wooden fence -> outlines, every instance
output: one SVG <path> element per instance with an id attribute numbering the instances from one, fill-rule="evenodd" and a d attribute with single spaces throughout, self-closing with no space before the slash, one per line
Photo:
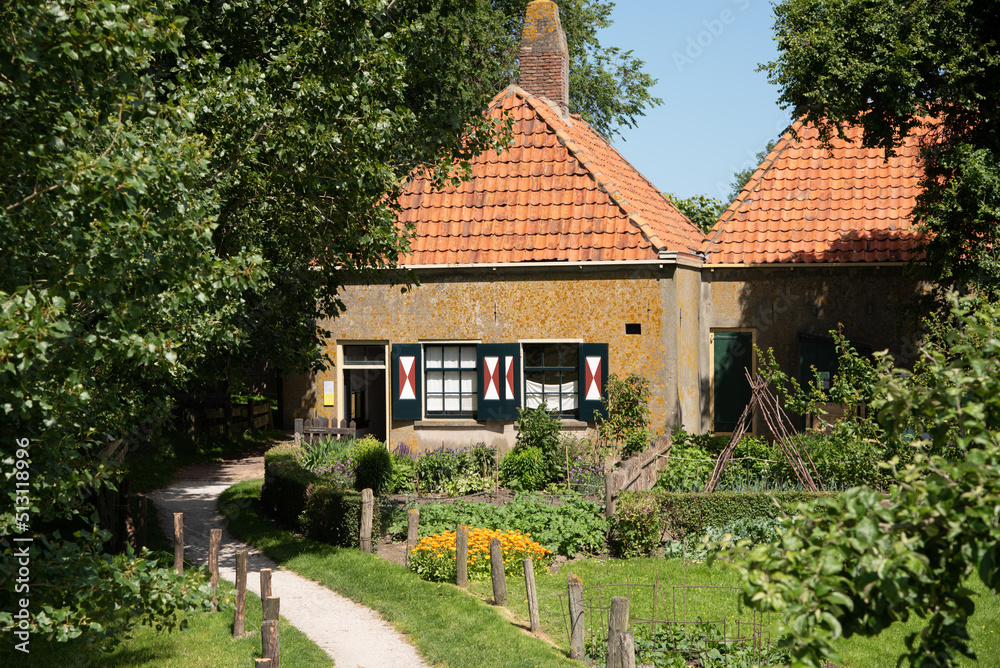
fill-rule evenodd
<path id="1" fill-rule="evenodd" d="M 256 430 L 273 427 L 273 420 L 270 402 L 249 400 L 246 404 L 235 404 L 228 398 L 220 400 L 182 404 L 177 409 L 177 418 L 182 431 L 187 432 L 192 438 L 203 435 L 216 436 L 227 434 L 241 434 L 249 430 Z"/>

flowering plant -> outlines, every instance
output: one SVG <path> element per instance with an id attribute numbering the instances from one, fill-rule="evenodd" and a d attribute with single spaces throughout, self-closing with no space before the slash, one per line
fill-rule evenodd
<path id="1" fill-rule="evenodd" d="M 530 538 L 530 534 L 523 534 L 519 531 L 503 531 L 481 528 L 470 528 L 468 546 L 468 575 L 470 579 L 488 579 L 491 570 L 490 541 L 495 537 L 500 541 L 503 557 L 505 573 L 509 575 L 523 575 L 523 559 L 528 558 L 547 564 L 552 553 Z M 409 568 L 425 579 L 433 581 L 454 581 L 456 576 L 456 531 L 446 531 L 420 539 L 418 545 L 411 551 Z"/>

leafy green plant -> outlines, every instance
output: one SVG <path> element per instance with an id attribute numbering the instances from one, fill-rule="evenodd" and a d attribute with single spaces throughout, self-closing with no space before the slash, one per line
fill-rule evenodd
<path id="1" fill-rule="evenodd" d="M 651 418 L 649 406 L 650 392 L 648 379 L 638 374 L 631 373 L 623 379 L 614 374 L 609 375 L 605 393 L 602 399 L 602 405 L 607 416 L 599 418 L 598 425 L 599 433 L 603 438 L 617 443 L 620 454 L 625 457 L 645 450 L 649 445 L 652 434 L 649 427 Z"/>
<path id="2" fill-rule="evenodd" d="M 682 427 L 671 433 L 672 443 L 668 463 L 657 479 L 655 488 L 670 491 L 700 491 L 708 481 L 715 464 L 715 458 L 699 444 L 699 439 L 688 434 Z"/>
<path id="3" fill-rule="evenodd" d="M 304 442 L 300 448 L 299 455 L 299 460 L 304 467 L 314 472 L 329 466 L 337 459 L 348 455 L 355 445 L 355 439 L 351 438 L 342 439 L 329 437 L 323 437 L 310 442 Z"/>
<path id="4" fill-rule="evenodd" d="M 434 493 L 442 493 L 450 495 L 461 495 L 485 490 L 491 486 L 491 478 L 496 469 L 496 449 L 481 442 L 470 448 L 453 449 L 444 447 L 423 453 L 417 460 L 416 468 L 421 490 Z"/>
<path id="5" fill-rule="evenodd" d="M 560 446 L 561 421 L 557 416 L 549 413 L 547 407 L 543 405 L 535 408 L 518 408 L 517 435 L 514 447 L 501 462 L 501 472 L 505 484 L 515 490 L 535 491 L 544 489 L 548 484 L 562 479 L 564 472 L 564 461 L 565 451 Z"/>
<path id="6" fill-rule="evenodd" d="M 619 498 L 611 525 L 611 546 L 617 555 L 625 558 L 651 555 L 660 543 L 662 530 L 659 514 L 659 505 L 656 498 L 650 495 L 624 495 Z"/>
<path id="7" fill-rule="evenodd" d="M 370 487 L 375 495 L 381 495 L 392 478 L 393 466 L 392 458 L 384 443 L 369 435 L 357 441 L 351 451 L 351 458 L 354 466 L 355 478 L 354 489 L 361 490 Z"/>
<path id="8" fill-rule="evenodd" d="M 508 487 L 517 491 L 535 491 L 543 489 L 549 481 L 548 470 L 543 452 L 537 447 L 527 446 L 510 451 L 501 461 L 501 482 Z"/>

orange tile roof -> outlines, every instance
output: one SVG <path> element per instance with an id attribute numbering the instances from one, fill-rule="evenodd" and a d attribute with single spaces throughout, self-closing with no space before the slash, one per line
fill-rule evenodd
<path id="1" fill-rule="evenodd" d="M 919 191 L 921 168 L 919 163 L 920 135 L 911 134 L 897 150 L 897 155 L 885 161 L 881 150 L 861 147 L 861 127 L 849 128 L 846 141 L 832 138 L 832 152 L 823 147 L 817 129 L 798 122 L 783 136 L 708 234 L 709 240 L 704 247 L 710 264 L 891 262 L 911 260 L 920 239 L 909 218 Z"/>
<path id="2" fill-rule="evenodd" d="M 705 240 L 704 235 L 583 120 L 575 116 L 567 123 L 543 101 L 512 85 L 495 97 L 487 113 L 498 120 L 505 111 L 513 117 L 513 143 L 499 155 L 490 150 L 473 159 L 471 180 L 435 191 L 426 177 L 417 175 L 404 189 L 399 201 L 401 206 L 400 223 L 414 223 L 411 251 L 399 261 L 407 266 L 545 261 L 621 261 L 656 258 L 659 250 L 697 252 Z"/>

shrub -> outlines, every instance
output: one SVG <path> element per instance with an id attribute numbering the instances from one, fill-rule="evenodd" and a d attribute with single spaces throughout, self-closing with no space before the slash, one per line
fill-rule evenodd
<path id="1" fill-rule="evenodd" d="M 713 470 L 716 458 L 703 447 L 704 438 L 692 436 L 681 428 L 674 431 L 671 436 L 672 442 L 668 464 L 658 478 L 655 488 L 667 491 L 679 491 L 690 492 L 702 490 Z"/>
<path id="2" fill-rule="evenodd" d="M 375 495 L 381 495 L 388 484 L 392 476 L 393 465 L 392 458 L 384 443 L 371 436 L 367 436 L 355 443 L 351 453 L 351 457 L 354 467 L 355 479 L 354 486 L 358 491 L 370 487 Z"/>
<path id="3" fill-rule="evenodd" d="M 413 491 L 413 483 L 417 470 L 417 466 L 412 456 L 412 451 L 406 443 L 398 443 L 391 453 L 392 465 L 392 470 L 390 478 L 386 485 L 384 493 L 391 494 Z"/>
<path id="4" fill-rule="evenodd" d="M 602 402 L 607 417 L 600 417 L 598 427 L 601 437 L 617 443 L 623 458 L 645 450 L 649 445 L 652 435 L 649 428 L 651 416 L 649 405 L 650 396 L 649 381 L 641 375 L 630 373 L 626 378 L 620 379 L 614 374 L 610 374 Z"/>
<path id="5" fill-rule="evenodd" d="M 501 481 L 508 487 L 517 491 L 535 491 L 543 489 L 548 482 L 547 469 L 542 451 L 538 448 L 529 446 L 513 450 L 505 456 L 501 462 Z"/>
<path id="6" fill-rule="evenodd" d="M 661 542 L 661 526 L 658 499 L 651 495 L 622 495 L 619 499 L 615 514 L 611 523 L 611 548 L 617 555 L 624 558 L 651 555 Z"/>
<path id="7" fill-rule="evenodd" d="M 530 534 L 523 534 L 519 531 L 505 531 L 481 528 L 470 528 L 468 546 L 468 575 L 470 579 L 488 579 L 491 571 L 490 540 L 496 537 L 500 542 L 503 558 L 505 575 L 523 575 L 523 560 L 528 558 L 545 563 L 552 553 L 530 538 Z M 409 568 L 425 579 L 433 581 L 454 581 L 456 576 L 456 531 L 445 531 L 421 539 L 411 553 Z"/>
<path id="8" fill-rule="evenodd" d="M 324 437 L 302 445 L 299 452 L 298 459 L 305 468 L 311 471 L 320 473 L 322 469 L 329 470 L 334 461 L 349 454 L 355 442 L 352 438 L 339 439 L 330 437 Z"/>

